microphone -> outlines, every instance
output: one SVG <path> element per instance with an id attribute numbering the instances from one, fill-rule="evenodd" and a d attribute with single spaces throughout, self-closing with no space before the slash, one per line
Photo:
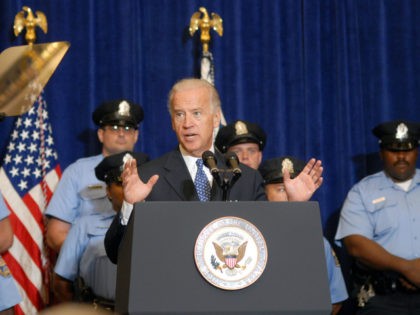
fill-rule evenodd
<path id="1" fill-rule="evenodd" d="M 231 168 L 234 175 L 239 175 L 241 174 L 241 170 L 239 166 L 239 160 L 235 152 L 227 152 L 225 156 L 226 158 L 226 162 L 227 166 Z"/>
<path id="2" fill-rule="evenodd" d="M 213 152 L 209 151 L 205 151 L 202 155 L 203 163 L 209 169 L 213 176 L 214 175 L 218 175 L 219 171 L 219 170 L 217 167 L 217 162 Z"/>

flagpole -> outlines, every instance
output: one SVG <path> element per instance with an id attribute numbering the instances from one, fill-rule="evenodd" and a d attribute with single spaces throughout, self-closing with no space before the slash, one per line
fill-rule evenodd
<path id="1" fill-rule="evenodd" d="M 200 40 L 202 44 L 202 52 L 200 66 L 200 78 L 206 80 L 213 85 L 215 85 L 214 64 L 213 56 L 209 49 L 209 45 L 211 38 L 210 34 L 210 30 L 212 29 L 217 32 L 218 36 L 223 36 L 223 20 L 218 14 L 214 13 L 211 14 L 212 18 L 210 19 L 206 8 L 200 7 L 198 11 L 191 16 L 189 30 L 191 36 L 193 36 L 196 31 L 200 30 L 201 34 L 200 36 Z M 226 126 L 226 122 L 222 109 L 221 111 L 221 125 Z M 215 132 L 217 133 L 218 128 Z"/>

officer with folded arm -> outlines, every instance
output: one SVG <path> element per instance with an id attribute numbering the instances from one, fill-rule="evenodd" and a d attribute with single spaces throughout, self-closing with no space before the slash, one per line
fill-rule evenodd
<path id="1" fill-rule="evenodd" d="M 358 302 L 360 307 L 357 314 L 389 315 L 394 314 L 420 314 L 420 170 L 416 168 L 420 131 L 420 124 L 401 120 L 380 123 L 371 131 L 379 140 L 380 154 L 383 164 L 383 170 L 375 174 L 366 177 L 352 187 L 348 194 L 341 211 L 338 228 L 335 238 L 343 244 L 350 255 L 354 257 L 356 261 L 354 272 L 354 276 L 358 286 Z"/>

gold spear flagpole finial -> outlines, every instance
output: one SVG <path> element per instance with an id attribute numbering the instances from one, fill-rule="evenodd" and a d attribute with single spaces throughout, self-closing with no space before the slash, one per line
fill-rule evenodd
<path id="1" fill-rule="evenodd" d="M 48 30 L 48 26 L 46 17 L 44 13 L 40 11 L 36 11 L 36 15 L 34 15 L 31 9 L 27 6 L 23 6 L 22 11 L 18 12 L 15 17 L 14 22 L 14 33 L 17 37 L 26 27 L 26 33 L 25 38 L 29 45 L 32 45 L 36 40 L 36 33 L 35 31 L 37 26 L 41 28 L 46 34 Z M 24 16 L 26 11 L 26 17 Z"/>
<path id="2" fill-rule="evenodd" d="M 208 52 L 208 46 L 211 38 L 210 35 L 210 28 L 217 32 L 219 36 L 223 36 L 223 29 L 222 18 L 218 14 L 214 13 L 211 14 L 212 18 L 210 19 L 208 14 L 206 8 L 200 6 L 199 11 L 194 13 L 191 17 L 189 29 L 190 35 L 193 36 L 195 32 L 199 29 L 201 30 L 201 34 L 200 39 L 203 45 L 203 52 Z"/>

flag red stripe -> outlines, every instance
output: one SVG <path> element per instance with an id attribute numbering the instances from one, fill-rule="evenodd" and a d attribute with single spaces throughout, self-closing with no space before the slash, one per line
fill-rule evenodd
<path id="1" fill-rule="evenodd" d="M 57 167 L 56 165 L 55 170 L 59 179 L 61 178 L 62 173 L 61 168 L 59 164 L 57 164 Z"/>
<path id="2" fill-rule="evenodd" d="M 43 221 L 43 215 L 38 205 L 33 199 L 30 194 L 25 194 L 27 195 L 23 196 L 22 200 L 26 205 L 28 209 L 38 224 L 42 232 L 44 230 Z"/>
<path id="3" fill-rule="evenodd" d="M 42 269 L 41 252 L 39 247 L 40 245 L 35 242 L 31 235 L 23 225 L 13 211 L 9 217 L 15 235 L 20 241 L 32 259 L 39 269 Z"/>
<path id="4" fill-rule="evenodd" d="M 14 307 L 15 315 L 25 315 L 19 304 L 18 304 Z"/>
<path id="5" fill-rule="evenodd" d="M 6 262 L 7 265 L 12 272 L 14 279 L 19 283 L 22 288 L 25 288 L 25 291 L 32 304 L 34 305 L 36 309 L 40 310 L 44 306 L 43 300 L 38 290 L 28 278 L 25 273 L 21 266 L 12 255 L 8 252 L 4 253 L 6 254 L 2 254 L 2 256 Z"/>
<path id="6" fill-rule="evenodd" d="M 49 201 L 50 200 L 52 196 L 52 192 L 47 184 L 45 186 L 44 194 L 46 201 L 46 206 L 48 205 Z M 42 185 L 45 183 L 43 182 L 40 184 Z"/>

